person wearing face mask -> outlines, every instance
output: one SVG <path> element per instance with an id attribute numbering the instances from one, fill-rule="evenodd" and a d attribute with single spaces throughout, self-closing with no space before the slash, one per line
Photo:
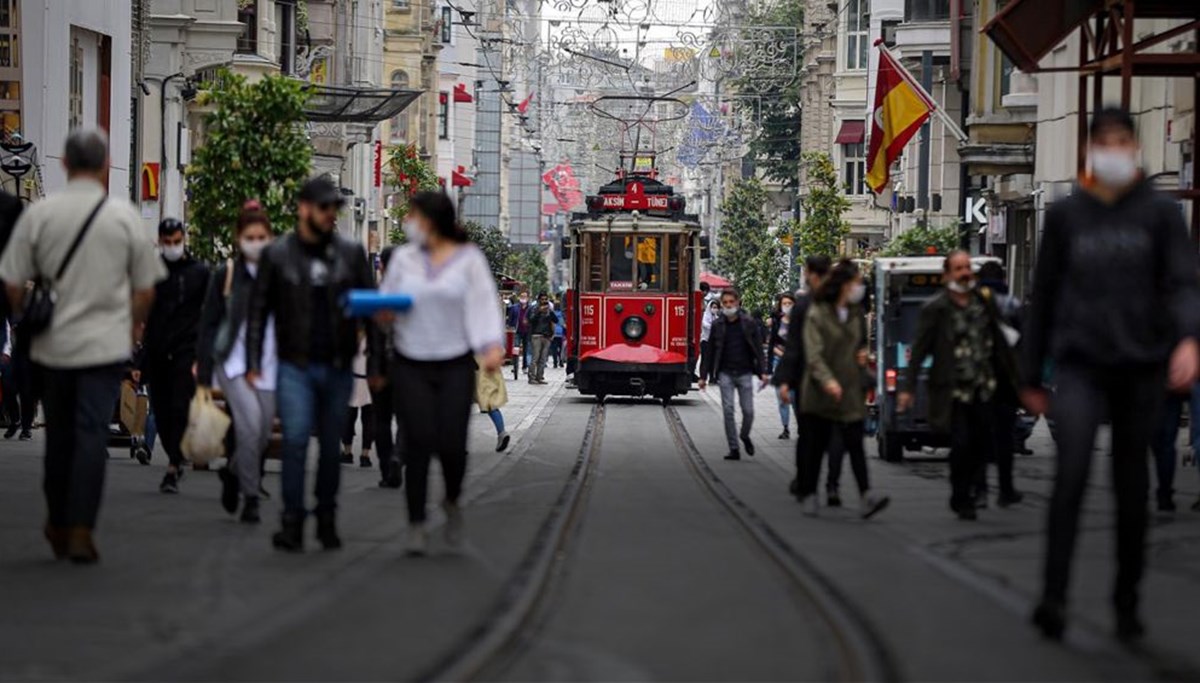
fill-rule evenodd
<path id="1" fill-rule="evenodd" d="M 802 413 L 810 417 L 801 436 L 805 439 L 803 471 L 799 483 L 799 498 L 807 515 L 816 516 L 819 506 L 816 493 L 823 457 L 835 432 L 839 433 L 860 491 L 860 516 L 867 520 L 888 506 L 889 498 L 873 492 L 870 488 L 864 449 L 864 423 L 866 412 L 862 373 L 867 361 L 867 341 L 863 335 L 863 301 L 866 289 L 857 266 L 852 261 L 842 260 L 820 284 L 808 309 L 803 329 L 805 356 L 807 367 L 799 390 Z"/>
<path id="2" fill-rule="evenodd" d="M 278 365 L 274 320 L 268 319 L 257 381 L 252 384 L 247 378 L 247 322 L 250 298 L 258 275 L 262 254 L 273 238 L 269 219 L 259 202 L 251 200 L 244 205 L 237 222 L 234 235 L 238 255 L 217 268 L 210 280 L 201 318 L 197 351 L 196 382 L 202 387 L 212 387 L 214 378 L 221 389 L 233 420 L 236 446 L 228 465 L 219 472 L 222 485 L 222 505 L 231 514 L 237 511 L 240 490 L 242 498 L 241 523 L 256 524 L 260 522 L 259 502 L 261 485 L 261 463 L 269 442 L 276 411 L 276 384 Z"/>
<path id="3" fill-rule="evenodd" d="M 155 414 L 159 440 L 169 459 L 168 468 L 160 484 L 160 491 L 167 494 L 178 494 L 184 459 L 180 444 L 188 422 L 190 403 L 196 388 L 193 368 L 195 364 L 199 324 L 210 273 L 209 267 L 195 259 L 187 252 L 185 225 L 177 219 L 168 218 L 161 222 L 158 229 L 159 250 L 167 271 L 167 278 L 157 285 L 154 304 L 147 322 L 139 365 L 142 379 L 148 388 L 152 410 Z"/>
<path id="4" fill-rule="evenodd" d="M 283 431 L 281 490 L 283 501 L 281 528 L 271 539 L 276 550 L 302 553 L 304 544 L 306 462 L 309 440 L 315 431 L 319 444 L 316 490 L 317 539 L 326 551 L 342 547 L 336 527 L 337 496 L 341 475 L 340 443 L 353 381 L 352 363 L 357 350 L 362 321 L 345 316 L 341 303 L 350 289 L 374 289 L 374 277 L 362 245 L 336 234 L 337 215 L 346 201 L 339 187 L 323 175 L 306 182 L 299 192 L 297 230 L 274 241 L 262 254 L 250 302 L 247 327 L 247 381 L 257 387 L 268 368 L 267 338 L 273 318 L 278 351 L 277 408 Z"/>
<path id="5" fill-rule="evenodd" d="M 1106 415 L 1111 419 L 1112 486 L 1116 497 L 1117 572 L 1112 598 L 1116 616 L 1116 635 L 1125 641 L 1140 638 L 1145 630 L 1138 614 L 1140 580 L 1144 571 L 1149 480 L 1147 454 L 1167 391 L 1185 391 L 1196 379 L 1200 356 L 1200 295 L 1197 284 L 1197 258 L 1177 201 L 1156 191 L 1138 168 L 1139 146 L 1132 117 L 1122 109 L 1096 111 L 1090 125 L 1089 174 L 1072 195 L 1048 207 L 1022 344 L 1022 401 L 1030 412 L 1041 415 L 1053 407 L 1057 434 L 1057 468 L 1048 519 L 1043 593 L 1033 621 L 1046 638 L 1061 639 L 1066 626 L 1066 599 L 1081 507 L 1089 476 L 1096 432 Z M 1054 395 L 1046 390 L 1043 370 L 1049 360 L 1053 365 Z"/>
<path id="6" fill-rule="evenodd" d="M 790 314 L 795 304 L 795 296 L 790 293 L 784 293 L 779 296 L 778 305 L 772 314 L 769 331 L 768 356 L 769 371 L 773 372 L 783 358 L 790 326 Z M 790 415 L 791 409 L 788 402 L 778 397 L 779 413 L 783 430 L 778 439 L 783 440 L 790 439 Z"/>
<path id="7" fill-rule="evenodd" d="M 721 315 L 711 324 L 709 352 L 702 359 L 699 389 L 704 391 L 710 378 L 715 377 L 720 387 L 725 429 L 729 452 L 725 459 L 733 461 L 740 460 L 739 438 L 748 455 L 753 456 L 756 450 L 750 437 L 754 416 L 754 380 L 756 376 L 765 383 L 768 377 L 763 351 L 763 337 L 759 323 L 741 308 L 738 290 L 730 288 L 723 291 L 720 297 Z M 735 417 L 735 391 L 742 414 L 742 425 L 739 433 Z"/>
<path id="8" fill-rule="evenodd" d="M 411 198 L 405 224 L 409 234 L 409 243 L 395 250 L 380 290 L 387 292 L 404 292 L 413 296 L 413 308 L 401 314 L 379 316 L 380 321 L 392 325 L 394 349 L 393 376 L 405 447 L 409 525 L 406 551 L 415 557 L 427 554 L 426 506 L 430 460 L 437 454 L 444 482 L 445 539 L 452 548 L 463 541 L 463 516 L 460 501 L 467 465 L 469 410 L 475 399 L 476 368 L 485 373 L 495 373 L 503 364 L 505 327 L 502 310 L 495 303 L 499 294 L 486 258 L 458 223 L 453 201 L 442 192 L 421 192 Z"/>
<path id="9" fill-rule="evenodd" d="M 933 430 L 950 435 L 951 510 L 962 520 L 977 519 L 974 491 L 979 472 L 996 446 L 994 400 L 1016 391 L 1016 362 L 1002 328 L 994 296 L 989 289 L 977 289 L 970 256 L 966 251 L 953 251 L 944 261 L 945 290 L 930 300 L 921 311 L 909 362 L 898 399 L 898 410 L 905 411 L 911 407 L 919 373 L 927 358 L 932 357 L 932 366 L 929 371 L 929 422 Z M 1020 500 L 1012 486 L 1010 470 L 1007 483 L 1002 475 L 999 504 L 1003 507 Z"/>

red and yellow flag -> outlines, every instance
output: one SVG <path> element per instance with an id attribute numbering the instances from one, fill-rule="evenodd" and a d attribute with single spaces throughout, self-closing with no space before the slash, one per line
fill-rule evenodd
<path id="1" fill-rule="evenodd" d="M 913 83 L 907 73 L 886 50 L 881 49 L 876 87 L 872 127 L 868 155 L 867 183 L 876 194 L 880 194 L 890 181 L 890 167 L 899 156 L 904 147 L 936 109 L 936 105 L 928 100 Z"/>

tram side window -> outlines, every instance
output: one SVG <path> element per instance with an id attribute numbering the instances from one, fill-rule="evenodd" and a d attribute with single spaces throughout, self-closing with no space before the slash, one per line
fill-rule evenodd
<path id="1" fill-rule="evenodd" d="M 599 292 L 604 290 L 604 236 L 600 234 L 587 234 L 586 248 L 584 249 L 583 266 L 585 270 L 587 291 Z"/>
<path id="2" fill-rule="evenodd" d="M 666 237 L 668 246 L 667 253 L 667 290 L 674 293 L 686 292 L 688 287 L 688 275 L 690 271 L 689 253 L 687 249 L 687 237 L 683 235 Z"/>

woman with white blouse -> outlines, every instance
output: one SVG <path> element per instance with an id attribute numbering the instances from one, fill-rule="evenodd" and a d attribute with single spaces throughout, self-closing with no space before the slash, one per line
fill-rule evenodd
<path id="1" fill-rule="evenodd" d="M 475 396 L 475 357 L 484 371 L 498 371 L 504 359 L 504 319 L 495 303 L 499 294 L 486 258 L 458 224 L 452 200 L 441 192 L 421 192 L 412 197 L 403 226 L 408 243 L 394 250 L 380 289 L 384 293 L 404 293 L 413 296 L 413 306 L 406 313 L 380 315 L 380 322 L 392 324 L 394 348 L 393 383 L 405 444 L 409 525 L 407 550 L 413 556 L 427 553 L 426 508 L 428 469 L 432 455 L 438 455 L 445 483 L 446 540 L 453 547 L 461 543 L 463 522 L 459 501 L 466 469 L 468 423 Z"/>

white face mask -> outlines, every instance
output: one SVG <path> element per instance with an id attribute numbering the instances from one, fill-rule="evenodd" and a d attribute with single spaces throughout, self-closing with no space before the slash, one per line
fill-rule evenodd
<path id="1" fill-rule="evenodd" d="M 177 245 L 164 245 L 160 247 L 160 251 L 165 260 L 172 262 L 178 261 L 184 256 L 185 250 L 185 245 L 181 243 Z"/>
<path id="2" fill-rule="evenodd" d="M 739 309 L 737 306 L 732 306 L 728 307 L 722 307 L 722 313 L 728 318 L 733 318 L 737 316 Z"/>
<path id="3" fill-rule="evenodd" d="M 850 304 L 857 304 L 862 302 L 865 296 L 866 290 L 865 284 L 861 283 L 855 283 L 850 290 L 848 300 Z"/>
<path id="4" fill-rule="evenodd" d="M 402 224 L 403 231 L 408 241 L 418 246 L 423 246 L 427 240 L 427 235 L 419 226 L 416 220 L 412 219 L 405 219 Z"/>
<path id="5" fill-rule="evenodd" d="M 253 240 L 249 239 L 244 239 L 240 241 L 240 249 L 243 256 L 248 262 L 258 262 L 262 253 L 268 245 L 268 241 L 264 239 Z"/>
<path id="6" fill-rule="evenodd" d="M 1106 148 L 1092 147 L 1090 156 L 1092 172 L 1094 177 L 1103 184 L 1110 187 L 1124 187 L 1136 180 L 1139 170 L 1136 157 L 1125 150 L 1111 150 Z"/>
<path id="7" fill-rule="evenodd" d="M 960 294 L 968 293 L 974 289 L 976 285 L 976 280 L 972 280 L 965 284 L 958 281 L 951 281 L 947 283 L 947 286 L 950 291 Z"/>
<path id="8" fill-rule="evenodd" d="M 785 315 L 789 314 L 793 307 L 791 304 L 786 304 L 781 307 L 781 312 Z"/>

